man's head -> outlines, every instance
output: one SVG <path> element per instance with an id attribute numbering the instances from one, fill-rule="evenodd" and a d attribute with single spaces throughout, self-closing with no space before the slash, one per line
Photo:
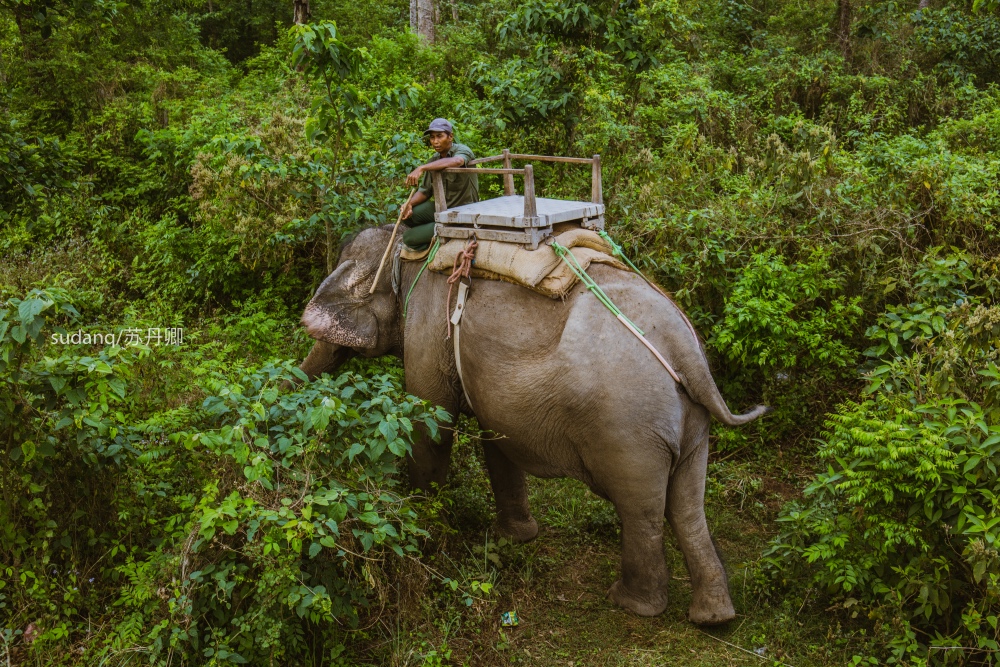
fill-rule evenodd
<path id="1" fill-rule="evenodd" d="M 445 153 L 450 149 L 453 143 L 453 125 L 447 120 L 442 118 L 438 118 L 433 120 L 423 134 L 435 151 L 439 153 Z"/>

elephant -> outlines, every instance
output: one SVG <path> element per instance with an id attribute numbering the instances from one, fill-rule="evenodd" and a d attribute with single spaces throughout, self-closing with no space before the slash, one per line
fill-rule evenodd
<path id="1" fill-rule="evenodd" d="M 343 245 L 337 264 L 306 306 L 301 322 L 316 343 L 300 367 L 310 378 L 333 371 L 352 356 L 373 357 L 390 354 L 402 357 L 406 391 L 451 413 L 474 415 L 483 429 L 502 435 L 482 443 L 496 508 L 498 532 L 521 543 L 535 538 L 539 527 L 529 508 L 525 474 L 543 478 L 568 477 L 584 482 L 595 494 L 613 503 L 621 522 L 621 575 L 607 593 L 613 602 L 640 616 L 656 616 L 667 608 L 669 576 L 663 546 L 664 516 L 672 527 L 689 570 L 693 596 L 687 617 L 696 624 L 722 624 L 735 617 L 727 576 L 709 532 L 704 510 L 710 415 L 730 426 L 745 424 L 770 410 L 762 405 L 743 415 L 732 415 L 713 380 L 704 349 L 686 317 L 668 296 L 635 273 L 593 263 L 588 272 L 615 304 L 642 330 L 680 377 L 679 385 L 643 344 L 580 283 L 560 301 L 512 283 L 478 279 L 473 282 L 461 321 L 460 378 L 451 339 L 446 339 L 449 289 L 446 276 L 421 270 L 421 262 L 400 262 L 397 291 L 390 271 L 383 271 L 373 293 L 369 293 L 391 235 L 391 226 L 366 228 Z M 411 487 L 426 490 L 446 482 L 453 434 L 444 429 L 437 443 L 421 432 L 416 438 L 407 464 Z"/>

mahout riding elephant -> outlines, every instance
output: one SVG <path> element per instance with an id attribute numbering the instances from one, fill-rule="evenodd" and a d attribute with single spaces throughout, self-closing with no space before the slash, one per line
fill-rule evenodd
<path id="1" fill-rule="evenodd" d="M 735 617 L 726 575 L 710 536 L 703 507 L 711 415 L 728 425 L 746 424 L 768 410 L 764 405 L 736 417 L 729 411 L 711 376 L 705 353 L 686 319 L 674 303 L 636 274 L 593 263 L 588 272 L 620 309 L 640 328 L 682 379 L 680 386 L 642 343 L 579 283 L 564 300 L 553 300 L 517 285 L 491 280 L 474 280 L 461 324 L 460 353 L 466 400 L 456 367 L 452 340 L 446 340 L 449 286 L 445 275 L 423 271 L 415 285 L 421 262 L 402 262 L 397 293 L 389 270 L 383 271 L 373 294 L 368 294 L 390 236 L 391 226 L 363 230 L 343 247 L 336 269 L 323 281 L 301 318 L 316 343 L 300 368 L 311 378 L 332 371 L 353 356 L 374 357 L 389 354 L 402 356 L 407 391 L 452 413 L 474 414 L 482 428 L 504 436 L 482 443 L 494 495 L 500 533 L 520 542 L 533 539 L 539 530 L 528 504 L 525 473 L 540 477 L 570 477 L 586 483 L 593 492 L 613 503 L 622 522 L 622 573 L 608 593 L 617 604 L 641 616 L 657 615 L 666 609 L 669 576 L 664 557 L 663 516 L 669 520 L 687 564 L 694 593 L 688 617 L 697 624 L 719 624 Z M 423 433 L 416 440 L 408 467 L 411 486 L 426 490 L 446 481 L 453 435 L 446 430 L 437 444 Z M 412 286 L 405 318 L 403 304 Z"/>

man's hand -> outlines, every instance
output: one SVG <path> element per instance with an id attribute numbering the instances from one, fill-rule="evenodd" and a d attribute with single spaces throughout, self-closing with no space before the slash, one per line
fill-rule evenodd
<path id="1" fill-rule="evenodd" d="M 423 174 L 423 168 L 422 166 L 415 169 L 407 175 L 405 183 L 409 186 L 414 187 L 419 185 Z"/>
<path id="2" fill-rule="evenodd" d="M 414 206 L 421 204 L 430 198 L 424 193 L 418 190 L 416 190 L 402 207 L 400 219 L 405 220 L 410 219 L 412 216 Z"/>

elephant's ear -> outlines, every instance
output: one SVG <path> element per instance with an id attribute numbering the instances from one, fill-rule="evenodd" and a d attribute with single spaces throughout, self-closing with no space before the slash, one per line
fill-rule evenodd
<path id="1" fill-rule="evenodd" d="M 349 260 L 342 263 L 321 285 L 303 313 L 301 321 L 312 338 L 336 345 L 357 349 L 373 348 L 377 345 L 378 325 L 367 290 L 362 287 L 369 284 L 357 262 Z"/>

